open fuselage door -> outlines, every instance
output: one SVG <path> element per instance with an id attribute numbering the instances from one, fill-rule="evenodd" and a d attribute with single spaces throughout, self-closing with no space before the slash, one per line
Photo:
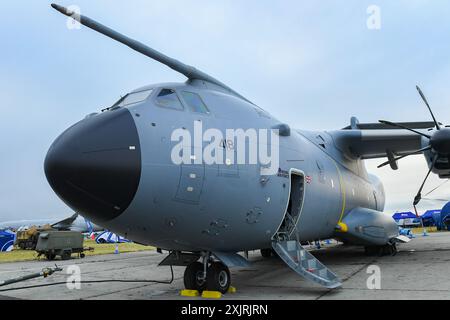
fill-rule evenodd
<path id="1" fill-rule="evenodd" d="M 335 288 L 341 286 L 341 282 L 336 275 L 304 248 L 302 246 L 299 240 L 297 225 L 301 223 L 301 214 L 305 197 L 305 176 L 303 172 L 299 170 L 291 169 L 290 174 L 290 190 L 288 204 L 283 221 L 273 239 L 272 246 L 275 251 L 286 264 L 298 274 L 305 278 L 328 288 Z"/>

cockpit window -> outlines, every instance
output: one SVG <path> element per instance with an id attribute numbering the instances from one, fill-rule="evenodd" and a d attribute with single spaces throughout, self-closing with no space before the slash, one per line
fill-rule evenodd
<path id="1" fill-rule="evenodd" d="M 188 105 L 191 110 L 192 111 L 198 113 L 209 113 L 209 111 L 207 107 L 204 103 L 199 95 L 195 93 L 184 91 L 182 91 L 182 96 L 184 100 Z"/>
<path id="2" fill-rule="evenodd" d="M 153 89 L 148 89 L 150 90 L 146 90 L 138 92 L 130 93 L 128 94 L 117 102 L 114 106 L 115 107 L 123 107 L 142 102 L 146 100 L 151 94 L 153 91 Z"/>
<path id="3" fill-rule="evenodd" d="M 162 89 L 158 95 L 156 99 L 156 103 L 161 106 L 163 107 L 170 108 L 178 110 L 182 110 L 184 109 L 178 96 L 174 90 L 170 89 Z"/>

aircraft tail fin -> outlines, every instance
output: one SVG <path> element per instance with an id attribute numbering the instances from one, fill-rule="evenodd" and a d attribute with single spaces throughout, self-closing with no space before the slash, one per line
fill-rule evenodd
<path id="1" fill-rule="evenodd" d="M 51 225 L 52 228 L 59 229 L 69 229 L 70 227 L 77 218 L 78 217 L 78 213 L 75 213 L 70 217 L 55 223 Z"/>

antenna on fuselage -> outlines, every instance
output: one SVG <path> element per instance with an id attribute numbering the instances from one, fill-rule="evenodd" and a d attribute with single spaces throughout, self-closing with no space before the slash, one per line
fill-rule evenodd
<path id="1" fill-rule="evenodd" d="M 250 103 L 253 103 L 223 83 L 207 74 L 191 66 L 185 64 L 175 59 L 169 57 L 147 46 L 142 43 L 117 32 L 112 29 L 101 24 L 94 20 L 56 4 L 52 4 L 51 6 L 62 14 L 72 18 L 81 24 L 106 36 L 121 43 L 126 45 L 132 49 L 163 64 L 184 75 L 190 80 L 201 80 L 213 84 L 222 88 L 234 95 Z"/>

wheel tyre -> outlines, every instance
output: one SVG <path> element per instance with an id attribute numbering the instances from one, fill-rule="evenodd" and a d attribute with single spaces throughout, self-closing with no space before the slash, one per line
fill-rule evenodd
<path id="1" fill-rule="evenodd" d="M 262 257 L 266 258 L 270 258 L 272 255 L 272 249 L 261 249 L 260 252 Z"/>
<path id="2" fill-rule="evenodd" d="M 46 256 L 47 260 L 52 261 L 55 259 L 55 254 L 46 254 Z"/>
<path id="3" fill-rule="evenodd" d="M 274 249 L 271 249 L 271 252 L 274 257 L 278 259 L 282 259 L 281 258 L 278 254 Z"/>
<path id="4" fill-rule="evenodd" d="M 85 254 L 84 253 L 80 253 L 80 257 L 81 259 L 85 258 Z"/>
<path id="5" fill-rule="evenodd" d="M 206 287 L 206 281 L 200 279 L 201 276 L 204 271 L 204 267 L 202 263 L 198 262 L 194 262 L 187 266 L 185 270 L 184 277 L 184 285 L 187 290 L 191 290 L 204 291 Z"/>
<path id="6" fill-rule="evenodd" d="M 71 252 L 67 251 L 64 251 L 61 256 L 61 259 L 64 260 L 69 260 L 71 257 Z"/>
<path id="7" fill-rule="evenodd" d="M 397 247 L 395 243 L 392 244 L 392 249 L 393 251 L 392 256 L 395 256 L 398 252 L 398 251 Z"/>
<path id="8" fill-rule="evenodd" d="M 367 246 L 363 249 L 365 249 L 365 255 L 367 256 L 371 256 L 375 255 L 377 250 L 376 247 L 368 246 Z"/>
<path id="9" fill-rule="evenodd" d="M 209 291 L 217 291 L 223 294 L 227 293 L 229 288 L 231 284 L 231 276 L 228 267 L 221 263 L 214 262 L 209 266 L 207 273 L 207 277 L 206 286 Z"/>

